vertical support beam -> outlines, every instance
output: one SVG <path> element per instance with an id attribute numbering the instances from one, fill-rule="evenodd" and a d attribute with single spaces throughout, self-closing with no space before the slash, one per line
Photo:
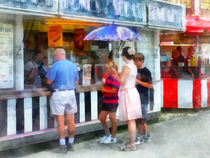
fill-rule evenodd
<path id="1" fill-rule="evenodd" d="M 121 71 L 123 64 L 123 62 L 120 56 L 120 54 L 122 50 L 121 49 L 118 41 L 113 41 L 112 43 L 113 57 L 115 63 L 118 67 L 118 71 Z"/>
<path id="2" fill-rule="evenodd" d="M 195 55 L 196 53 L 196 58 L 198 58 L 199 53 L 200 55 L 199 48 L 199 35 L 197 33 L 196 38 L 196 49 L 195 47 L 196 52 Z"/>
<path id="3" fill-rule="evenodd" d="M 24 133 L 24 99 L 22 98 L 17 98 L 16 101 L 16 123 L 17 127 L 16 130 L 17 128 L 16 134 L 19 134 Z"/>
<path id="4" fill-rule="evenodd" d="M 16 90 L 23 90 L 24 88 L 24 66 L 23 51 L 23 38 L 24 34 L 23 29 L 23 16 L 21 15 L 16 15 L 15 26 L 15 45 L 14 49 L 15 55 L 15 82 L 16 82 L 15 86 Z"/>
<path id="5" fill-rule="evenodd" d="M 6 136 L 7 134 L 7 100 L 0 100 L 0 137 Z"/>
<path id="6" fill-rule="evenodd" d="M 98 102 L 97 91 L 93 92 L 91 92 L 91 120 L 95 120 L 98 119 Z"/>
<path id="7" fill-rule="evenodd" d="M 153 86 L 154 92 L 154 111 L 160 111 L 161 109 L 161 86 L 160 69 L 160 48 L 159 46 L 160 42 L 159 37 L 160 35 L 159 30 L 156 30 L 154 33 L 154 53 L 153 51 L 154 55 L 154 80 L 153 78 L 154 82 Z"/>
<path id="8" fill-rule="evenodd" d="M 31 132 L 32 130 L 32 98 L 24 98 L 24 132 Z"/>
<path id="9" fill-rule="evenodd" d="M 48 124 L 48 128 L 54 128 L 54 120 L 55 120 L 53 115 L 51 115 L 50 104 L 50 96 L 47 96 L 47 112 L 48 122 L 47 120 Z"/>
<path id="10" fill-rule="evenodd" d="M 40 116 L 39 101 L 39 97 L 33 97 L 32 100 L 32 117 L 33 127 L 33 131 L 37 131 L 40 130 Z"/>
<path id="11" fill-rule="evenodd" d="M 80 122 L 80 117 L 79 119 L 80 114 L 79 116 L 80 107 L 79 104 L 80 106 L 79 97 L 79 93 L 74 92 L 76 93 L 75 94 L 77 105 L 77 109 L 78 109 L 77 113 L 74 114 L 74 120 L 76 124 Z"/>
<path id="12" fill-rule="evenodd" d="M 200 1 L 198 0 L 194 0 L 194 3 L 195 15 L 198 15 L 199 17 L 200 11 Z"/>
<path id="13" fill-rule="evenodd" d="M 45 96 L 43 96 L 39 98 L 39 104 L 40 118 L 40 131 L 42 129 L 46 129 L 47 127 L 47 97 Z"/>
<path id="14" fill-rule="evenodd" d="M 208 96 L 207 85 L 207 80 L 201 80 L 201 98 L 202 96 L 201 104 L 202 108 L 205 107 L 207 107 L 207 100 Z"/>
<path id="15" fill-rule="evenodd" d="M 12 135 L 16 134 L 16 99 L 10 99 L 12 100 L 8 100 L 7 105 L 7 135 Z"/>
<path id="16" fill-rule="evenodd" d="M 79 106 L 80 104 L 80 109 L 79 107 L 80 113 L 80 122 L 84 122 L 85 120 L 85 98 L 84 93 L 80 93 L 80 97 L 79 98 L 80 102 Z"/>

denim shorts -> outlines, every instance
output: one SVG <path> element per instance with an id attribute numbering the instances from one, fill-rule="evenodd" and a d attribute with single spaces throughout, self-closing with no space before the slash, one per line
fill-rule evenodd
<path id="1" fill-rule="evenodd" d="M 142 114 L 142 118 L 138 119 L 137 118 L 137 123 L 142 124 L 146 123 L 147 122 L 148 112 L 148 104 L 141 104 Z"/>

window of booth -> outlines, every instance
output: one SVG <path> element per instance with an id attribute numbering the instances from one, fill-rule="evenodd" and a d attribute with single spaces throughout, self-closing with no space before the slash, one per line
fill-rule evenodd
<path id="1" fill-rule="evenodd" d="M 201 34 L 203 35 L 193 34 L 180 33 L 170 32 L 165 32 L 161 34 L 160 38 L 161 68 L 161 78 L 165 78 L 188 79 L 204 79 L 210 77 L 210 52 L 209 50 L 210 46 L 209 41 L 210 43 L 210 35 L 208 34 Z"/>
<path id="2" fill-rule="evenodd" d="M 57 25 L 52 25 L 42 24 L 38 21 L 32 23 L 25 21 L 24 24 L 24 28 L 25 32 L 24 37 L 24 65 L 25 75 L 24 77 L 25 89 L 45 88 L 47 86 L 44 82 L 44 76 L 42 70 L 44 68 L 45 73 L 47 72 L 54 62 L 53 52 L 55 48 L 50 42 L 49 27 L 59 27 L 63 30 L 60 34 L 62 37 L 62 39 L 53 39 L 59 41 L 60 47 L 64 48 L 66 52 L 66 58 L 72 62 L 75 63 L 78 68 L 79 80 L 79 86 L 101 85 L 102 74 L 104 70 L 104 65 L 107 57 L 109 53 L 108 46 L 108 42 L 98 41 L 84 41 L 83 39 L 88 32 L 94 28 L 87 25 L 81 25 L 80 26 L 78 22 L 77 25 L 67 26 L 67 24 Z"/>

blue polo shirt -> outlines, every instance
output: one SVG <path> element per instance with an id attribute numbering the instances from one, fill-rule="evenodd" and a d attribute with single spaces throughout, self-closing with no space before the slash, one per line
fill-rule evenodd
<path id="1" fill-rule="evenodd" d="M 46 75 L 46 79 L 47 78 L 52 81 L 52 87 L 53 89 L 66 90 L 70 90 L 75 89 L 75 82 L 79 80 L 78 72 L 77 69 L 76 65 L 75 65 L 71 62 L 70 61 L 65 59 L 66 60 L 62 60 L 55 62 Z"/>

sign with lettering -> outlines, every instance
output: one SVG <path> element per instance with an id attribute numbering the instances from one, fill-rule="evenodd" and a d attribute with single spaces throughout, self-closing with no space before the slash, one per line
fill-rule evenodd
<path id="1" fill-rule="evenodd" d="M 183 14 L 183 9 L 181 6 L 168 4 L 166 3 L 155 1 L 148 3 L 148 24 L 154 26 L 160 27 L 171 28 L 182 29 L 183 25 L 183 21 L 182 19 L 184 15 Z"/>
<path id="2" fill-rule="evenodd" d="M 200 8 L 205 10 L 209 10 L 210 12 L 210 1 L 208 0 L 200 0 Z"/>
<path id="3" fill-rule="evenodd" d="M 0 23 L 0 89 L 5 88 L 14 88 L 14 66 L 13 49 L 14 49 L 13 45 L 14 29 L 12 24 L 4 24 Z"/>
<path id="4" fill-rule="evenodd" d="M 208 0 L 200 0 L 200 16 L 202 17 L 209 18 L 210 16 L 210 1 Z"/>
<path id="5" fill-rule="evenodd" d="M 49 26 L 48 29 L 48 46 L 51 47 L 63 47 L 63 33 L 62 26 Z"/>
<path id="6" fill-rule="evenodd" d="M 140 23 L 146 23 L 146 8 L 145 1 L 143 0 L 62 0 L 61 7 L 61 13 L 64 14 L 73 15 L 77 15 L 87 17 L 94 17 L 108 19 L 126 21 Z"/>
<path id="7" fill-rule="evenodd" d="M 193 0 L 166 0 L 166 1 L 175 3 L 185 5 L 187 9 L 188 8 L 192 8 L 192 4 L 191 1 Z"/>
<path id="8" fill-rule="evenodd" d="M 186 8 L 186 15 L 190 15 L 188 16 L 194 15 L 195 9 L 194 4 L 194 0 L 166 0 L 166 1 L 175 3 L 184 5 Z M 205 0 L 207 1 L 209 0 Z"/>
<path id="9" fill-rule="evenodd" d="M 57 13 L 58 5 L 58 0 L 0 0 L 0 6 L 7 7 L 11 7 L 16 9 L 20 8 L 21 9 L 25 9 L 33 11 L 44 11 L 50 13 Z"/>

